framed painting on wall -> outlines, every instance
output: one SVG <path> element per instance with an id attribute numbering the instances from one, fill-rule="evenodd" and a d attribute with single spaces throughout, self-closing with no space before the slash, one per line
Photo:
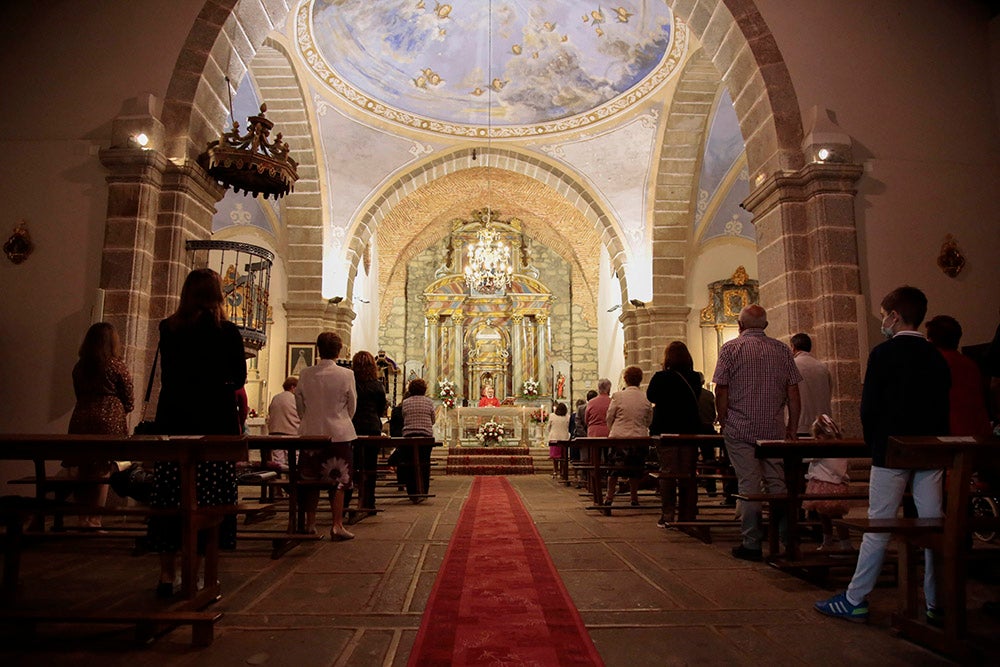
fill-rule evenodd
<path id="1" fill-rule="evenodd" d="M 299 376 L 302 370 L 314 364 L 317 357 L 317 352 L 315 343 L 287 343 L 286 371 L 286 376 Z"/>

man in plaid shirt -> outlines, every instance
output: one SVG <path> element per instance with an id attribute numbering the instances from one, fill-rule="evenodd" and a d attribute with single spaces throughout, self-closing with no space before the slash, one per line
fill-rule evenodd
<path id="1" fill-rule="evenodd" d="M 767 318 L 765 309 L 758 305 L 749 305 L 741 311 L 738 321 L 740 335 L 721 347 L 713 380 L 716 385 L 716 402 L 718 417 L 728 455 L 737 475 L 739 494 L 760 493 L 762 484 L 767 493 L 786 493 L 783 464 L 779 459 L 760 460 L 755 457 L 756 441 L 762 439 L 795 439 L 800 412 L 800 397 L 798 384 L 802 379 L 788 347 L 777 340 L 766 336 Z M 762 559 L 761 503 L 742 501 L 741 544 L 731 550 L 735 558 L 757 561 Z M 787 404 L 787 423 L 784 417 Z"/>

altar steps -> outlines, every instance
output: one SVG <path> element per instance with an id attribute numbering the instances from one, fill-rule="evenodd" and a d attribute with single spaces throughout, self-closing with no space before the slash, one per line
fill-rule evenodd
<path id="1" fill-rule="evenodd" d="M 451 447 L 448 451 L 446 462 L 446 474 L 451 475 L 530 475 L 535 473 L 533 456 L 530 447 Z"/>

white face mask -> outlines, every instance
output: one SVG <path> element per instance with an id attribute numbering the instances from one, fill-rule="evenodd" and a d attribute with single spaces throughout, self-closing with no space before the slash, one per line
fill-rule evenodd
<path id="1" fill-rule="evenodd" d="M 891 315 L 891 313 L 883 317 L 881 322 L 880 331 L 885 338 L 890 339 L 894 336 L 894 332 L 891 326 L 887 327 L 885 322 Z"/>

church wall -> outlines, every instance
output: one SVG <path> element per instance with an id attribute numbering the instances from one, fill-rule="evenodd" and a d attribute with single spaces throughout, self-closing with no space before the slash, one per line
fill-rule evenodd
<path id="1" fill-rule="evenodd" d="M 405 324 L 405 346 L 403 355 L 396 359 L 397 363 L 418 361 L 423 364 L 426 372 L 425 322 L 423 302 L 418 298 L 427 286 L 435 279 L 434 272 L 438 267 L 435 260 L 441 256 L 443 243 L 438 243 L 414 256 L 407 266 Z M 441 378 L 425 378 L 428 382 L 428 394 L 435 394 L 437 388 L 436 381 Z M 453 381 L 458 382 L 458 377 L 451 377 Z M 439 364 L 444 361 L 439 356 Z"/>
<path id="2" fill-rule="evenodd" d="M 758 0 L 757 5 L 774 35 L 790 73 L 802 114 L 815 105 L 832 110 L 841 129 L 854 138 L 854 159 L 866 167 L 855 204 L 862 283 L 868 314 L 868 339 L 877 341 L 877 307 L 883 295 L 904 282 L 920 287 L 929 295 L 929 315 L 947 313 L 957 317 L 965 331 L 963 345 L 989 341 L 995 328 L 1000 297 L 1000 241 L 995 196 L 1000 180 L 1000 136 L 994 91 L 997 66 L 997 44 L 990 45 L 986 3 L 891 0 L 848 4 L 832 0 L 797 3 L 793 12 L 783 0 Z M 955 235 L 968 264 L 957 280 L 945 276 L 935 264 L 946 234 Z"/>
<path id="3" fill-rule="evenodd" d="M 412 323 L 407 320 L 407 300 L 401 297 L 393 300 L 388 318 L 384 324 L 380 324 L 378 329 L 379 341 L 379 349 L 385 350 L 388 357 L 397 362 L 401 369 L 406 359 L 406 339 L 407 333 L 412 326 L 417 326 L 422 330 L 424 322 Z M 399 396 L 401 397 L 405 387 L 400 379 Z M 422 362 L 423 358 L 422 353 L 418 358 Z M 429 389 L 437 390 L 435 386 Z"/>
<path id="4" fill-rule="evenodd" d="M 106 171 L 97 158 L 98 149 L 110 146 L 111 121 L 121 110 L 123 101 L 147 90 L 163 99 L 182 44 L 204 3 L 200 0 L 178 0 L 166 5 L 150 0 L 114 3 L 86 0 L 63 3 L 39 3 L 28 0 L 5 2 L 0 59 L 0 109 L 5 120 L 0 150 L 4 156 L 0 169 L 5 215 L 0 223 L 0 243 L 5 241 L 18 221 L 26 219 L 36 250 L 21 266 L 0 258 L 0 374 L 0 432 L 65 432 L 74 402 L 70 373 L 97 299 L 107 204 Z"/>

